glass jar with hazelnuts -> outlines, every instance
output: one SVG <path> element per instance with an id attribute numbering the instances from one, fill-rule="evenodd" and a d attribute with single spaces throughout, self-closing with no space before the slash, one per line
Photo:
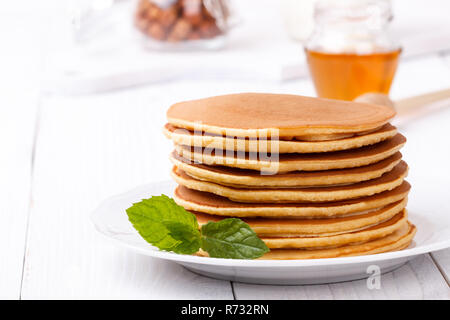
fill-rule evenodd
<path id="1" fill-rule="evenodd" d="M 221 47 L 224 43 L 224 36 L 228 30 L 229 10 L 228 4 L 226 0 L 139 0 L 135 16 L 135 22 L 136 26 L 146 38 L 150 46 L 154 48 L 161 49 L 198 48 L 213 49 Z"/>

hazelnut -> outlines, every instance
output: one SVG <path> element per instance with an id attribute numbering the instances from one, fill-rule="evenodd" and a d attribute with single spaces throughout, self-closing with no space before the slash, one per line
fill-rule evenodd
<path id="1" fill-rule="evenodd" d="M 210 21 L 205 21 L 200 25 L 199 30 L 200 34 L 202 37 L 203 38 L 212 38 L 220 34 L 221 32 L 220 30 L 215 23 L 216 22 Z"/>
<path id="2" fill-rule="evenodd" d="M 166 32 L 164 28 L 163 28 L 161 24 L 157 23 L 154 22 L 149 25 L 147 29 L 147 33 L 149 36 L 158 40 L 164 40 L 166 36 Z"/>
<path id="3" fill-rule="evenodd" d="M 202 15 L 198 14 L 200 15 L 188 15 L 190 16 L 183 15 L 183 16 L 191 25 L 195 27 L 199 26 L 202 22 Z"/>
<path id="4" fill-rule="evenodd" d="M 148 20 L 153 21 L 158 20 L 162 12 L 162 10 L 157 6 L 153 4 L 150 4 L 149 7 L 146 12 L 146 16 Z"/>
<path id="5" fill-rule="evenodd" d="M 215 19 L 212 15 L 206 8 L 203 4 L 202 7 L 202 13 L 205 20 L 211 21 L 215 21 Z"/>
<path id="6" fill-rule="evenodd" d="M 150 6 L 150 2 L 147 0 L 140 0 L 137 7 L 136 15 L 140 17 L 145 17 L 146 13 Z"/>
<path id="7" fill-rule="evenodd" d="M 186 39 L 192 28 L 191 24 L 185 19 L 181 18 L 176 21 L 176 22 L 168 36 L 167 40 L 173 42 L 184 40 Z"/>
<path id="8" fill-rule="evenodd" d="M 183 7 L 182 8 L 183 17 L 189 21 L 194 27 L 199 25 L 202 21 L 203 17 L 202 16 L 202 4 L 201 0 L 182 0 L 181 2 Z"/>
<path id="9" fill-rule="evenodd" d="M 197 31 L 193 31 L 188 34 L 187 39 L 192 40 L 197 40 L 201 39 L 201 36 L 199 32 Z"/>
<path id="10" fill-rule="evenodd" d="M 165 27 L 169 27 L 174 24 L 177 19 L 178 15 L 178 10 L 176 6 L 172 6 L 164 10 L 161 10 L 161 15 L 160 13 L 159 19 L 160 23 Z"/>

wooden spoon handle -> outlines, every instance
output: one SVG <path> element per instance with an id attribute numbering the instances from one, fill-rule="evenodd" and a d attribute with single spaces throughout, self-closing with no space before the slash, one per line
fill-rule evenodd
<path id="1" fill-rule="evenodd" d="M 397 113 L 397 117 L 401 117 L 406 116 L 411 113 L 434 102 L 443 100 L 450 99 L 450 88 L 446 89 L 412 97 L 400 100 L 393 102 L 387 95 L 379 93 L 366 93 L 353 100 L 357 102 L 362 102 L 375 104 L 386 105 L 395 108 Z"/>
<path id="2" fill-rule="evenodd" d="M 399 100 L 394 103 L 398 116 L 408 115 L 407 114 L 419 108 L 441 100 L 450 99 L 450 88 L 441 90 L 421 95 L 415 96 L 408 98 Z"/>

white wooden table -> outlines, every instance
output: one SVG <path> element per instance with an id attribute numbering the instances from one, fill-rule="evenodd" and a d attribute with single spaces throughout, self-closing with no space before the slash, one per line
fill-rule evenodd
<path id="1" fill-rule="evenodd" d="M 96 233 L 89 220 L 90 211 L 104 198 L 149 182 L 169 179 L 170 164 L 166 157 L 172 146 L 162 135 L 161 128 L 165 121 L 165 110 L 173 102 L 201 96 L 243 91 L 262 91 L 314 95 L 313 87 L 308 80 L 287 82 L 191 81 L 173 82 L 102 94 L 78 96 L 39 95 L 38 63 L 42 60 L 39 52 L 28 53 L 43 45 L 39 37 L 43 32 L 38 26 L 32 30 L 19 27 L 18 10 L 14 9 L 10 19 L 0 24 L 0 39 L 11 40 L 12 46 L 3 50 L 0 68 L 8 77 L 0 76 L 0 243 L 0 298 L 21 299 L 119 298 L 124 299 L 385 299 L 450 299 L 450 249 L 420 256 L 396 271 L 383 275 L 380 290 L 369 290 L 364 280 L 336 284 L 308 286 L 260 286 L 216 280 L 196 275 L 173 263 L 147 257 L 114 246 Z M 409 139 L 403 155 L 411 164 L 410 180 L 414 183 L 422 176 L 429 176 L 430 185 L 417 186 L 411 197 L 418 196 L 423 188 L 446 188 L 450 180 L 448 161 L 450 154 L 450 107 L 406 125 L 400 128 Z M 444 54 L 426 56 L 402 62 L 392 92 L 394 99 L 450 86 L 450 58 Z M 33 20 L 33 6 L 24 11 L 29 22 L 39 26 L 39 19 Z"/>

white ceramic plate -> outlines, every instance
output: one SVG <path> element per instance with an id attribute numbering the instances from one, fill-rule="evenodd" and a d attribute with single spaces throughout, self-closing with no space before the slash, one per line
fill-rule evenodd
<path id="1" fill-rule="evenodd" d="M 134 203 L 154 195 L 166 194 L 171 197 L 175 186 L 174 182 L 166 182 L 149 184 L 110 198 L 104 201 L 92 214 L 92 221 L 99 232 L 116 243 L 142 254 L 173 261 L 196 273 L 215 278 L 243 282 L 263 284 L 280 284 L 285 285 L 327 283 L 367 278 L 371 273 L 367 272 L 369 267 L 373 265 L 379 267 L 382 273 L 391 271 L 405 263 L 410 259 L 417 255 L 450 247 L 450 217 L 443 209 L 438 217 L 436 212 L 432 215 L 419 208 L 408 206 L 410 219 L 419 228 L 414 241 L 410 248 L 400 251 L 364 256 L 341 258 L 301 260 L 240 260 L 211 258 L 177 254 L 161 251 L 152 246 L 142 239 L 129 222 L 125 210 Z"/>

